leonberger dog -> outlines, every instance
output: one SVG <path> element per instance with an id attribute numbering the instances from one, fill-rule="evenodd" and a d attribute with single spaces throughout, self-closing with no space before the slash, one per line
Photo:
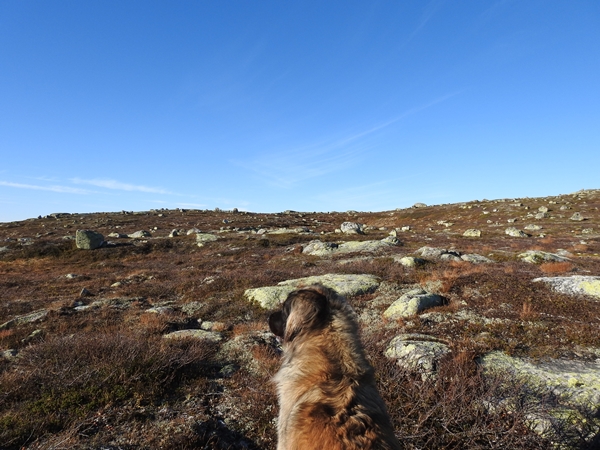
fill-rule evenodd
<path id="1" fill-rule="evenodd" d="M 358 335 L 358 327 L 355 313 L 344 297 L 321 285 L 312 285 L 292 292 L 283 303 L 282 310 L 269 315 L 269 324 L 271 331 L 282 340 L 283 354 L 282 366 L 273 379 L 277 387 L 280 408 L 278 422 L 278 450 L 375 450 L 400 449 L 400 445 L 395 436 L 385 405 L 376 388 L 373 368 L 368 362 Z"/>

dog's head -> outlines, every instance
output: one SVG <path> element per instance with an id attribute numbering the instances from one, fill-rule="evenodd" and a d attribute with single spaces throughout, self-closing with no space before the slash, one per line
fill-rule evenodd
<path id="1" fill-rule="evenodd" d="M 289 294 L 283 305 L 281 310 L 271 314 L 269 318 L 269 325 L 272 332 L 277 336 L 283 339 L 284 343 L 293 341 L 298 336 L 320 330 L 324 328 L 330 320 L 331 315 L 327 289 L 320 286 L 309 286 L 309 287 L 297 290 Z"/>

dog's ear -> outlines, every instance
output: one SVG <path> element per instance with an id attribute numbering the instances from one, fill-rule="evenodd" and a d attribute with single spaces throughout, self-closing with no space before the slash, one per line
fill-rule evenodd
<path id="1" fill-rule="evenodd" d="M 283 338 L 285 331 L 285 322 L 282 311 L 278 311 L 273 313 L 269 316 L 269 326 L 272 332 L 277 336 Z"/>
<path id="2" fill-rule="evenodd" d="M 328 300 L 326 296 L 316 290 L 310 289 L 301 289 L 290 294 L 284 305 L 284 310 L 289 309 L 286 322 L 284 326 L 284 341 L 291 341 L 297 336 L 302 333 L 320 329 L 327 323 L 330 315 L 329 310 Z"/>

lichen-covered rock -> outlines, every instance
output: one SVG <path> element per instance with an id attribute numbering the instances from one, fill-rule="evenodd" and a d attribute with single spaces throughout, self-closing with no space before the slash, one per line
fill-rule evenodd
<path id="1" fill-rule="evenodd" d="M 382 249 L 388 248 L 400 244 L 397 238 L 390 236 L 380 240 L 356 241 L 350 241 L 337 244 L 338 243 L 323 242 L 319 240 L 315 240 L 308 243 L 303 249 L 303 253 L 315 256 L 326 256 L 338 253 L 374 253 Z"/>
<path id="2" fill-rule="evenodd" d="M 543 277 L 534 279 L 533 282 L 543 282 L 551 285 L 553 289 L 559 292 L 570 295 L 585 295 L 600 299 L 600 276 L 586 276 L 574 275 L 576 276 L 562 277 Z"/>
<path id="3" fill-rule="evenodd" d="M 481 237 L 481 230 L 475 229 L 467 229 L 463 234 L 463 236 L 468 237 Z"/>
<path id="4" fill-rule="evenodd" d="M 43 319 L 48 315 L 49 311 L 44 309 L 37 311 L 24 315 L 18 316 L 0 325 L 0 331 L 12 328 L 12 327 L 24 324 L 36 322 Z"/>
<path id="5" fill-rule="evenodd" d="M 420 288 L 417 288 L 410 291 L 403 295 L 397 300 L 393 302 L 390 306 L 382 315 L 387 319 L 392 320 L 404 317 L 409 317 L 417 314 L 429 308 L 443 305 L 443 298 L 436 294 L 430 293 Z"/>
<path id="6" fill-rule="evenodd" d="M 218 240 L 218 237 L 215 235 L 207 233 L 197 233 L 196 235 L 196 239 L 197 245 L 201 247 L 205 245 L 206 243 L 213 242 Z"/>
<path id="7" fill-rule="evenodd" d="M 529 237 L 529 235 L 522 231 L 517 229 L 516 227 L 507 227 L 504 233 L 512 237 Z"/>
<path id="8" fill-rule="evenodd" d="M 302 252 L 305 254 L 317 256 L 326 256 L 332 254 L 338 248 L 338 244 L 329 242 L 323 242 L 319 240 L 310 241 L 304 248 Z"/>
<path id="9" fill-rule="evenodd" d="M 556 254 L 541 251 L 537 250 L 529 250 L 518 255 L 518 258 L 525 262 L 536 264 L 547 262 L 559 262 L 568 261 L 569 259 L 563 256 Z"/>
<path id="10" fill-rule="evenodd" d="M 576 212 L 570 217 L 570 220 L 575 221 L 581 221 L 585 220 L 581 214 L 582 213 Z"/>
<path id="11" fill-rule="evenodd" d="M 82 249 L 95 249 L 99 248 L 103 245 L 104 241 L 104 236 L 100 233 L 90 230 L 77 230 L 75 238 L 77 248 Z"/>
<path id="12" fill-rule="evenodd" d="M 493 263 L 494 261 L 484 256 L 476 254 L 464 254 L 460 256 L 461 260 L 469 262 L 475 264 L 489 263 Z"/>
<path id="13" fill-rule="evenodd" d="M 220 342 L 223 338 L 221 333 L 199 329 L 188 329 L 186 330 L 181 330 L 172 332 L 164 335 L 163 337 L 167 339 L 194 339 L 203 340 L 211 342 Z"/>
<path id="14" fill-rule="evenodd" d="M 483 356 L 479 361 L 485 373 L 492 373 L 498 371 L 506 372 L 521 380 L 531 384 L 537 388 L 545 389 L 562 399 L 566 404 L 583 408 L 594 414 L 600 413 L 600 361 L 577 361 L 556 359 L 535 363 L 519 358 L 509 356 L 502 352 L 496 351 Z"/>
<path id="15" fill-rule="evenodd" d="M 343 233 L 348 234 L 364 234 L 361 224 L 353 222 L 343 222 L 340 227 L 340 229 Z"/>
<path id="16" fill-rule="evenodd" d="M 538 231 L 542 229 L 543 229 L 543 227 L 539 225 L 531 224 L 528 225 L 523 228 L 529 231 Z"/>
<path id="17" fill-rule="evenodd" d="M 450 352 L 448 346 L 436 340 L 432 336 L 416 334 L 402 334 L 393 338 L 389 344 L 385 352 L 386 357 L 397 360 L 397 364 L 410 370 L 417 370 L 429 374 L 435 370 L 438 360 L 443 356 Z"/>
<path id="18" fill-rule="evenodd" d="M 139 239 L 144 238 L 151 237 L 151 233 L 147 231 L 143 230 L 140 230 L 133 233 L 126 235 L 130 238 L 135 239 Z"/>
<path id="19" fill-rule="evenodd" d="M 327 274 L 325 275 L 308 277 L 280 282 L 277 286 L 268 286 L 259 288 L 249 289 L 245 291 L 245 295 L 249 300 L 257 302 L 260 306 L 266 309 L 273 309 L 278 307 L 286 299 L 288 294 L 300 287 L 318 283 L 330 288 L 342 295 L 347 296 L 357 295 L 372 292 L 377 289 L 379 282 L 378 278 L 373 275 L 367 274 Z"/>
<path id="20" fill-rule="evenodd" d="M 397 258 L 399 259 L 394 258 L 395 260 L 405 267 L 411 267 L 409 268 L 420 266 L 425 264 L 426 262 L 424 259 L 410 256 L 404 256 L 406 257 Z"/>

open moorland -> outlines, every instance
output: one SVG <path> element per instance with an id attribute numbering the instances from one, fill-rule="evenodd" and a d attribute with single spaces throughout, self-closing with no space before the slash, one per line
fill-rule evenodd
<path id="1" fill-rule="evenodd" d="M 362 338 L 400 441 L 406 449 L 497 449 L 600 448 L 600 190 L 587 190 L 556 197 L 485 200 L 375 212 L 286 212 L 268 214 L 236 211 L 168 210 L 82 214 L 57 213 L 35 219 L 0 224 L 0 449 L 275 449 L 277 401 L 271 379 L 279 367 L 280 345 L 268 329 L 267 316 L 294 287 L 317 281 L 343 292 L 357 313 Z"/>

